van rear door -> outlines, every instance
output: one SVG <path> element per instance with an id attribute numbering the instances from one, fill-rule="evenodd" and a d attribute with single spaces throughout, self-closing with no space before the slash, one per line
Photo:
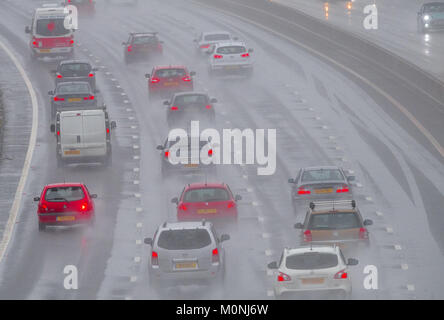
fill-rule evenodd
<path id="1" fill-rule="evenodd" d="M 105 156 L 107 153 L 106 134 L 105 115 L 104 111 L 100 110 L 85 110 L 83 113 L 83 141 L 82 152 L 84 156 L 98 157 Z"/>
<path id="2" fill-rule="evenodd" d="M 81 156 L 83 128 L 82 112 L 62 112 L 60 116 L 60 137 L 61 144 L 62 158 L 66 158 L 77 157 Z"/>

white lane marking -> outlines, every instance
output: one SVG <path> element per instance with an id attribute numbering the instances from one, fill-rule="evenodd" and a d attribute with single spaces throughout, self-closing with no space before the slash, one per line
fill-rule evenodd
<path id="1" fill-rule="evenodd" d="M 133 168 L 134 173 L 135 172 L 139 172 L 140 169 L 138 168 Z"/>
<path id="2" fill-rule="evenodd" d="M 134 180 L 133 183 L 135 185 L 139 185 L 140 181 L 139 183 L 139 180 Z"/>
<path id="3" fill-rule="evenodd" d="M 407 286 L 407 290 L 410 291 L 415 291 L 415 286 L 411 284 L 408 284 Z"/>
<path id="4" fill-rule="evenodd" d="M 269 233 L 262 233 L 262 238 L 266 239 L 271 238 L 271 234 Z"/>
<path id="5" fill-rule="evenodd" d="M 143 226 L 141 222 L 140 222 L 136 224 L 137 229 L 138 228 L 142 228 L 142 226 Z"/>
<path id="6" fill-rule="evenodd" d="M 135 276 L 131 276 L 130 278 L 130 282 L 136 282 L 137 281 L 137 277 Z"/>
<path id="7" fill-rule="evenodd" d="M 140 207 L 138 207 L 135 209 L 137 213 L 138 211 L 139 213 L 143 211 L 144 210 Z"/>
<path id="8" fill-rule="evenodd" d="M 393 232 L 393 228 L 390 227 L 386 227 L 386 229 L 387 233 L 391 233 L 391 235 L 394 231 Z"/>
<path id="9" fill-rule="evenodd" d="M 136 240 L 136 245 L 141 245 L 142 244 L 142 240 Z"/>
<path id="10" fill-rule="evenodd" d="M 259 216 L 258 217 L 258 221 L 262 223 L 263 223 L 265 219 L 263 218 L 265 217 Z"/>
<path id="11" fill-rule="evenodd" d="M 270 296 L 274 296 L 274 291 L 272 290 L 267 290 L 267 296 L 272 297 Z"/>
<path id="12" fill-rule="evenodd" d="M 404 270 L 408 270 L 408 265 L 406 264 L 401 264 L 401 269 Z"/>
<path id="13" fill-rule="evenodd" d="M 273 276 L 274 274 L 273 270 L 267 269 L 267 276 Z"/>
<path id="14" fill-rule="evenodd" d="M 267 256 L 271 256 L 273 253 L 273 251 L 269 249 L 265 250 L 265 255 Z"/>
<path id="15" fill-rule="evenodd" d="M 134 160 L 139 160 L 140 158 L 140 157 L 136 155 L 136 156 L 133 157 Z"/>
<path id="16" fill-rule="evenodd" d="M 401 245 L 397 244 L 395 246 L 394 244 L 394 249 L 397 250 L 402 250 L 402 249 Z"/>
<path id="17" fill-rule="evenodd" d="M 141 196 L 141 194 L 140 193 L 136 193 L 133 195 L 137 198 L 140 198 Z"/>
<path id="18" fill-rule="evenodd" d="M 139 146 L 137 145 L 133 145 L 133 149 L 139 149 Z"/>
<path id="19" fill-rule="evenodd" d="M 368 196 L 364 198 L 366 199 L 366 200 L 371 202 L 372 201 L 373 201 L 372 197 Z"/>
<path id="20" fill-rule="evenodd" d="M 142 258 L 137 256 L 135 257 L 134 258 L 134 262 L 136 263 L 140 263 L 141 259 Z"/>
<path id="21" fill-rule="evenodd" d="M 379 211 L 377 211 L 375 212 L 377 216 L 383 216 L 383 213 Z"/>
<path id="22" fill-rule="evenodd" d="M 36 94 L 31 82 L 17 58 L 14 55 L 7 47 L 4 43 L 0 41 L 0 46 L 7 54 L 13 62 L 23 79 L 25 83 L 31 99 L 32 109 L 32 124 L 30 137 L 21 176 L 19 181 L 11 208 L 9 213 L 9 217 L 4 228 L 3 238 L 0 243 L 0 262 L 1 262 L 11 238 L 19 211 L 25 184 L 27 179 L 32 158 L 36 143 L 38 123 L 38 103 Z"/>
<path id="23" fill-rule="evenodd" d="M 356 186 L 361 188 L 362 187 L 364 186 L 360 183 L 356 183 Z"/>

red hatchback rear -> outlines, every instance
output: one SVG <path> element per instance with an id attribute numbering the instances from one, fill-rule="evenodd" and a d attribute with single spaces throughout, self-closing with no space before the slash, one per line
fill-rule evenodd
<path id="1" fill-rule="evenodd" d="M 34 200 L 39 202 L 37 211 L 39 222 L 39 231 L 43 231 L 49 225 L 60 225 L 62 226 L 88 223 L 92 224 L 95 218 L 94 211 L 94 203 L 93 199 L 98 196 L 94 194 L 90 194 L 86 186 L 80 183 L 63 183 L 61 184 L 51 184 L 44 187 L 40 197 L 35 197 Z"/>
<path id="2" fill-rule="evenodd" d="M 237 219 L 238 214 L 236 201 L 241 200 L 241 196 L 237 195 L 234 197 L 228 185 L 221 183 L 194 183 L 186 186 L 182 192 L 180 198 L 174 198 L 170 201 L 177 204 L 177 216 L 179 221 L 208 219 L 229 218 Z"/>
<path id="3" fill-rule="evenodd" d="M 162 97 L 169 97 L 170 94 L 178 92 L 187 91 L 193 91 L 194 88 L 193 83 L 193 78 L 192 78 L 195 74 L 195 72 L 188 72 L 187 68 L 183 66 L 158 66 L 153 68 L 151 74 L 146 74 L 145 76 L 148 80 L 148 85 L 149 95 L 150 99 L 159 94 Z"/>

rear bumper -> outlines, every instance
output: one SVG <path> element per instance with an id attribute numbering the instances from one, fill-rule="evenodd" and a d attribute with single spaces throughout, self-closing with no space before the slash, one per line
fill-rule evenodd
<path id="1" fill-rule="evenodd" d="M 53 56 L 68 55 L 74 52 L 74 47 L 66 47 L 46 48 L 36 48 L 32 47 L 31 49 L 34 55 L 39 57 L 48 56 Z M 44 51 L 49 50 L 48 53 Z"/>
<path id="2" fill-rule="evenodd" d="M 38 219 L 40 223 L 51 226 L 68 226 L 88 223 L 90 222 L 94 214 L 93 212 L 88 212 L 86 213 L 71 213 L 73 214 L 65 213 L 56 213 L 42 214 L 38 214 Z M 59 217 L 66 217 L 69 216 L 73 216 L 75 220 L 65 221 L 57 221 L 58 216 Z"/>
<path id="3" fill-rule="evenodd" d="M 60 156 L 60 158 L 63 162 L 68 163 L 86 163 L 103 162 L 108 159 L 111 155 L 109 154 L 105 154 L 107 155 L 102 155 L 96 156 L 98 155 L 92 156 Z"/>
<path id="4" fill-rule="evenodd" d="M 307 209 L 309 206 L 310 202 L 328 200 L 353 200 L 353 194 L 354 193 L 350 192 L 346 194 L 344 193 L 340 193 L 322 194 L 318 195 L 300 196 L 302 197 L 297 196 L 293 196 L 292 201 L 294 206 L 295 206 L 299 207 L 303 209 Z"/>
<path id="5" fill-rule="evenodd" d="M 177 217 L 178 221 L 200 221 L 203 219 L 210 221 L 215 220 L 233 221 L 237 221 L 238 215 L 237 210 L 234 211 L 230 212 L 232 211 L 218 213 L 214 214 L 203 214 L 178 212 Z"/>
<path id="6" fill-rule="evenodd" d="M 311 293 L 337 293 L 344 292 L 347 294 L 351 294 L 352 290 L 351 282 L 347 284 L 343 283 L 345 284 L 338 284 L 337 286 L 331 287 L 309 288 L 289 288 L 278 285 L 279 286 L 275 286 L 274 291 L 275 296 L 282 296 L 294 294 Z"/>

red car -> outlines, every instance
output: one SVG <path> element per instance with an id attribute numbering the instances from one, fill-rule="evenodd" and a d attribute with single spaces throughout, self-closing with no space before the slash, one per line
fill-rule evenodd
<path id="1" fill-rule="evenodd" d="M 163 52 L 163 48 L 162 43 L 157 36 L 157 32 L 147 32 L 143 33 L 130 33 L 129 37 L 127 41 L 122 43 L 124 47 L 124 57 L 125 63 L 128 63 L 134 59 L 141 58 L 145 58 L 150 56 L 154 54 L 161 55 Z"/>
<path id="2" fill-rule="evenodd" d="M 40 197 L 35 197 L 34 200 L 39 202 L 37 212 L 39 223 L 39 231 L 44 231 L 48 225 L 59 225 L 63 226 L 88 223 L 93 225 L 95 217 L 94 208 L 94 203 L 93 199 L 98 197 L 96 194 L 90 194 L 86 186 L 80 183 L 61 183 L 59 184 L 51 184 L 44 187 Z"/>
<path id="3" fill-rule="evenodd" d="M 177 217 L 179 221 L 190 220 L 195 220 L 221 218 L 232 218 L 237 219 L 238 214 L 237 207 L 237 201 L 241 200 L 241 196 L 237 195 L 234 197 L 228 185 L 224 183 L 194 183 L 192 184 L 188 184 L 183 190 L 180 198 L 173 198 L 171 202 L 177 204 Z"/>
<path id="4" fill-rule="evenodd" d="M 77 7 L 79 14 L 84 15 L 94 15 L 95 13 L 95 0 L 65 0 L 64 2 L 65 6 L 69 5 L 73 5 Z"/>
<path id="5" fill-rule="evenodd" d="M 165 98 L 169 98 L 169 94 L 170 95 L 177 92 L 188 91 L 193 91 L 193 78 L 192 78 L 195 74 L 195 72 L 189 72 L 187 68 L 183 66 L 155 66 L 150 74 L 146 74 L 145 76 L 148 80 L 149 97 L 151 100 L 154 96 L 159 95 Z"/>

